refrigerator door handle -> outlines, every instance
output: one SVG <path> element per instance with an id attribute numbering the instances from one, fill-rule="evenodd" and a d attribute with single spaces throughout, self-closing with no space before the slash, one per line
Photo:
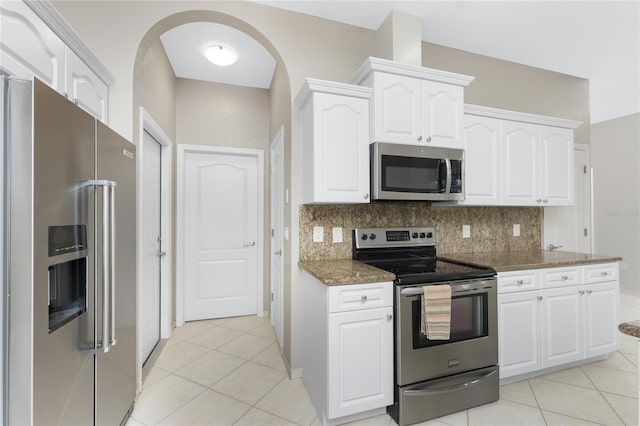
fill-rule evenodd
<path id="1" fill-rule="evenodd" d="M 110 261 L 109 265 L 110 273 L 110 279 L 109 283 L 110 289 L 110 305 L 111 309 L 110 316 L 110 331 L 109 346 L 115 346 L 117 343 L 115 332 L 115 307 L 116 303 L 115 294 L 115 246 L 116 231 L 115 214 L 115 193 L 117 185 L 116 181 L 111 181 L 108 187 L 110 196 L 109 209 L 109 223 L 110 239 L 109 237 Z"/>
<path id="2" fill-rule="evenodd" d="M 113 249 L 115 246 L 112 242 L 112 238 L 114 234 L 113 229 L 112 211 L 113 189 L 117 183 L 106 180 L 89 180 L 88 185 L 102 188 L 102 276 L 102 338 L 100 342 L 96 342 L 96 348 L 89 352 L 100 354 L 108 352 L 114 337 L 109 333 L 112 326 L 110 316 L 113 317 L 113 312 L 110 308 L 114 303 L 109 301 L 114 293 L 110 290 L 113 286 L 112 279 L 112 274 L 114 270 L 113 260 Z"/>

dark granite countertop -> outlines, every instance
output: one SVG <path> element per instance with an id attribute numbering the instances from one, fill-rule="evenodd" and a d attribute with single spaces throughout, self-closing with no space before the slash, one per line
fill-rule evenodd
<path id="1" fill-rule="evenodd" d="M 326 285 L 334 285 L 357 284 L 375 282 L 394 281 L 395 275 L 391 273 L 357 261 L 349 259 L 341 259 L 337 260 L 324 260 L 302 261 L 298 265 Z"/>
<path id="2" fill-rule="evenodd" d="M 640 321 L 632 321 L 634 322 L 629 322 L 621 323 L 618 327 L 618 328 L 621 332 L 625 334 L 633 337 L 640 338 Z"/>
<path id="3" fill-rule="evenodd" d="M 451 253 L 439 255 L 440 259 L 462 262 L 479 266 L 488 266 L 494 269 L 498 272 L 532 269 L 538 269 L 568 266 L 621 261 L 622 257 L 595 255 L 580 253 L 560 251 L 538 250 L 531 251 L 507 251 L 491 252 L 469 253 Z"/>

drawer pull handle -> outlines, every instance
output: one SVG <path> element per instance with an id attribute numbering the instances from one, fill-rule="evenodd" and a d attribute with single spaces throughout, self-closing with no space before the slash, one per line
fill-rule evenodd
<path id="1" fill-rule="evenodd" d="M 586 290 L 587 295 L 588 294 L 591 294 L 592 292 L 592 290 Z"/>
<path id="2" fill-rule="evenodd" d="M 362 301 L 365 302 L 366 302 L 368 298 L 367 295 L 362 295 L 361 298 Z"/>
<path id="3" fill-rule="evenodd" d="M 564 275 L 560 278 L 564 281 L 568 280 L 568 276 Z"/>
<path id="4" fill-rule="evenodd" d="M 580 295 L 584 295 L 585 291 L 581 290 L 579 292 Z"/>
<path id="5" fill-rule="evenodd" d="M 608 272 L 601 272 L 601 276 L 607 276 L 608 274 Z"/>
<path id="6" fill-rule="evenodd" d="M 542 299 L 543 301 L 543 296 L 537 296 L 537 300 L 541 301 Z"/>
<path id="7" fill-rule="evenodd" d="M 386 316 L 387 320 L 391 320 L 393 318 L 392 314 L 387 314 Z"/>
<path id="8" fill-rule="evenodd" d="M 518 285 L 523 285 L 524 283 L 524 281 L 522 280 L 517 280 L 516 283 Z"/>

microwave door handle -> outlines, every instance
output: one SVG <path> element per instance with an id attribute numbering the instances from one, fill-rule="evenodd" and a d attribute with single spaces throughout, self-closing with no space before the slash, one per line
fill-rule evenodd
<path id="1" fill-rule="evenodd" d="M 445 158 L 446 168 L 446 184 L 445 193 L 448 193 L 447 194 L 451 192 L 452 174 L 451 166 L 451 162 L 449 158 Z"/>

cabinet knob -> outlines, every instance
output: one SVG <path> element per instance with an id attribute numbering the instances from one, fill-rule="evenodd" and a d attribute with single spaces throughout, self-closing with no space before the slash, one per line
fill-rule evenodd
<path id="1" fill-rule="evenodd" d="M 546 203 L 548 202 L 548 199 L 544 199 L 543 202 Z"/>
<path id="2" fill-rule="evenodd" d="M 586 290 L 587 295 L 588 294 L 592 294 L 592 290 Z"/>
<path id="3" fill-rule="evenodd" d="M 431 142 L 432 138 L 430 137 L 431 136 L 427 137 L 426 141 L 429 142 Z"/>
<path id="4" fill-rule="evenodd" d="M 564 275 L 560 278 L 564 281 L 568 280 L 568 276 Z"/>
<path id="5" fill-rule="evenodd" d="M 579 292 L 580 295 L 584 295 L 585 291 L 581 290 Z"/>
<path id="6" fill-rule="evenodd" d="M 363 302 L 367 301 L 368 297 L 367 299 L 367 295 L 363 295 L 362 294 L 361 299 Z"/>
<path id="7" fill-rule="evenodd" d="M 608 272 L 601 272 L 601 276 L 607 276 L 608 274 Z"/>
<path id="8" fill-rule="evenodd" d="M 517 280 L 516 283 L 518 285 L 523 285 L 524 283 L 524 281 L 522 280 Z"/>
<path id="9" fill-rule="evenodd" d="M 391 320 L 393 318 L 392 314 L 387 314 L 386 316 L 387 320 Z"/>
<path id="10" fill-rule="evenodd" d="M 364 198 L 365 200 L 369 198 L 369 194 L 367 192 L 365 195 L 364 193 Z"/>
<path id="11" fill-rule="evenodd" d="M 418 136 L 417 139 L 418 141 L 422 141 L 423 137 L 422 136 Z"/>
<path id="12" fill-rule="evenodd" d="M 543 296 L 539 296 L 541 295 L 537 296 L 537 300 L 541 301 L 542 299 L 543 301 Z"/>
<path id="13" fill-rule="evenodd" d="M 536 201 L 537 203 L 541 203 L 543 201 L 541 199 L 537 199 Z"/>

